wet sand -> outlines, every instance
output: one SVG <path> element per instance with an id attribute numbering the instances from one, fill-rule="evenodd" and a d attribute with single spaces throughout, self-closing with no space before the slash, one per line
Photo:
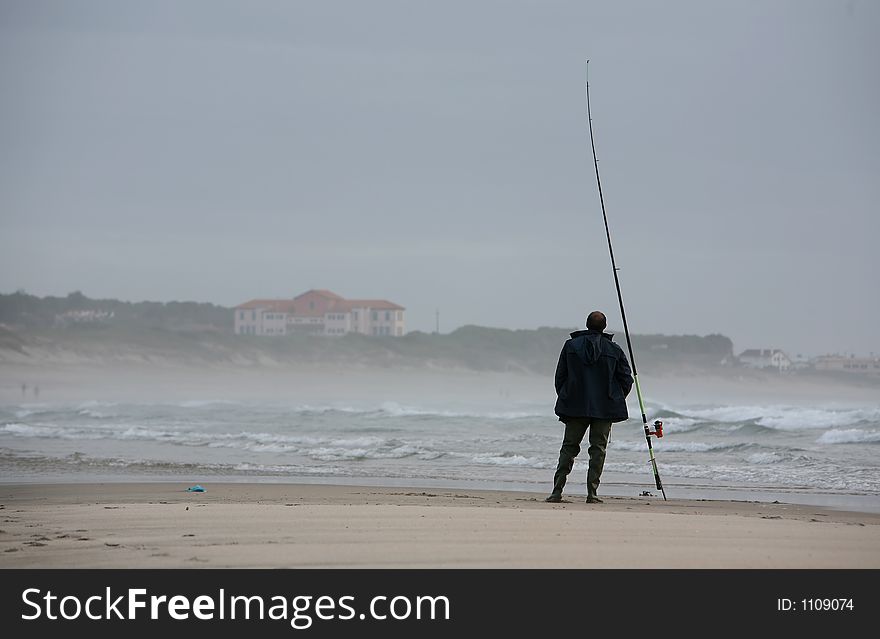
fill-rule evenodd
<path id="1" fill-rule="evenodd" d="M 206 493 L 188 493 L 183 483 L 60 484 L 2 484 L 0 490 L 0 568 L 304 568 L 308 567 L 451 568 L 880 568 L 880 514 L 848 512 L 811 506 L 737 501 L 607 497 L 604 504 L 584 504 L 582 495 L 569 495 L 563 504 L 544 504 L 543 494 L 463 489 L 431 489 L 252 483 L 205 484 Z"/>

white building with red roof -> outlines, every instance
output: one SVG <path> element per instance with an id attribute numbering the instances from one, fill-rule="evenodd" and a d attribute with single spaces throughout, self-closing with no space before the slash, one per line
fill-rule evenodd
<path id="1" fill-rule="evenodd" d="M 742 352 L 738 358 L 741 363 L 752 368 L 775 368 L 780 371 L 788 370 L 792 365 L 791 359 L 781 349 L 749 349 Z"/>
<path id="2" fill-rule="evenodd" d="M 292 299 L 255 299 L 235 307 L 234 333 L 238 335 L 285 335 L 295 332 L 310 332 L 336 336 L 352 333 L 382 336 L 403 336 L 405 327 L 404 307 L 385 300 L 375 299 L 346 299 L 330 291 L 312 289 Z"/>

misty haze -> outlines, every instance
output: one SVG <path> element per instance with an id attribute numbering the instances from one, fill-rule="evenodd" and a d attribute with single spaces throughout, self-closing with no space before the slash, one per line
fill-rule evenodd
<path id="1" fill-rule="evenodd" d="M 474 489 L 543 494 L 550 490 L 564 428 L 554 411 L 559 351 L 592 310 L 604 310 L 613 339 L 636 364 L 648 422 L 661 419 L 665 435 L 651 440 L 666 494 L 655 489 L 636 389 L 626 399 L 630 420 L 614 425 L 601 486 L 605 496 L 802 504 L 880 513 L 880 378 L 878 221 L 880 5 L 872 2 L 332 2 L 0 1 L 0 464 L 0 484 L 171 482 L 181 486 L 233 483 Z M 614 280 L 591 150 L 584 90 L 588 57 L 591 111 L 601 182 L 632 345 L 629 351 Z M 572 491 L 584 493 L 587 443 L 569 479 Z"/>

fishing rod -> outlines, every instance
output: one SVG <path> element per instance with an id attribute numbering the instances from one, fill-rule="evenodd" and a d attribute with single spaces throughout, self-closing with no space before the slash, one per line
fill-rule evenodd
<path id="1" fill-rule="evenodd" d="M 590 104 L 589 82 L 588 78 L 589 60 L 587 60 L 586 93 L 586 102 L 591 146 L 600 201 L 616 290 L 619 303 L 634 380 L 650 459 L 657 489 L 661 491 L 665 501 L 666 498 L 653 450 L 651 436 L 663 437 L 662 422 L 656 419 L 653 425 L 653 430 L 649 428 L 639 382 L 638 375 L 619 282 L 618 271 L 614 255 L 599 173 L 598 164 L 594 140 Z"/>

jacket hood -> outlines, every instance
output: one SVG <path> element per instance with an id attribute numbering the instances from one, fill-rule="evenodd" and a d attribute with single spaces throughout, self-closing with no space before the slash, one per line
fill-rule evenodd
<path id="1" fill-rule="evenodd" d="M 606 333 L 587 329 L 589 330 L 580 330 L 570 334 L 573 341 L 572 345 L 577 355 L 587 364 L 594 364 L 599 358 L 602 351 L 601 341 L 603 337 L 611 341 L 614 335 Z"/>

